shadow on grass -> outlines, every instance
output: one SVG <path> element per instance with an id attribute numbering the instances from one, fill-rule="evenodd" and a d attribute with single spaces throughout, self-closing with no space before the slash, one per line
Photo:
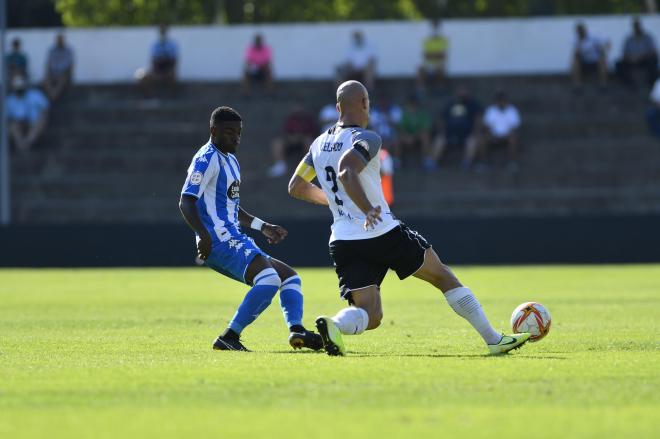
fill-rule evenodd
<path id="1" fill-rule="evenodd" d="M 492 356 L 487 354 L 449 354 L 431 353 L 427 354 L 393 353 L 378 353 L 356 352 L 349 352 L 347 356 L 350 357 L 367 358 L 372 357 L 398 357 L 441 358 L 487 359 L 500 359 L 507 358 L 511 359 L 515 358 L 524 359 L 551 360 L 566 360 L 567 356 L 563 356 L 540 354 L 508 354 Z M 317 355 L 325 353 L 322 351 L 300 350 L 292 351 L 294 350 L 267 351 L 264 353 L 275 354 L 287 354 L 291 355 L 312 354 Z"/>

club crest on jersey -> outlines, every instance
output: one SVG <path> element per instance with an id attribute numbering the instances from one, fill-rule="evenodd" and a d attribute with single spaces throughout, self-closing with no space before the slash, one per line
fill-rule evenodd
<path id="1" fill-rule="evenodd" d="M 227 191 L 227 197 L 231 199 L 238 199 L 239 197 L 239 190 L 240 182 L 236 179 L 229 187 Z"/>
<path id="2" fill-rule="evenodd" d="M 193 172 L 190 177 L 190 184 L 193 185 L 200 185 L 202 181 L 203 177 L 203 175 L 201 172 L 197 171 L 195 172 Z"/>

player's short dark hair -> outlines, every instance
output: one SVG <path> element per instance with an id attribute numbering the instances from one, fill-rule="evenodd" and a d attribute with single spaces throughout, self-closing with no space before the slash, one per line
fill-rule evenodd
<path id="1" fill-rule="evenodd" d="M 240 115 L 237 111 L 230 107 L 222 106 L 217 108 L 212 112 L 210 121 L 210 125 L 213 126 L 217 125 L 222 122 L 226 122 L 243 121 Z"/>

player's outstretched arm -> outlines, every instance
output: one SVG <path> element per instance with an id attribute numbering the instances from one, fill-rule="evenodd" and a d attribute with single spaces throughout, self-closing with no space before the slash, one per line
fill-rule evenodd
<path id="1" fill-rule="evenodd" d="M 359 175 L 366 165 L 363 159 L 353 150 L 348 150 L 341 158 L 339 162 L 339 172 L 338 176 L 343 186 L 346 193 L 354 203 L 366 216 L 364 225 L 365 229 L 376 224 L 382 220 L 380 216 L 381 212 L 381 206 L 373 206 L 369 200 L 359 179 Z"/>
<path id="2" fill-rule="evenodd" d="M 288 193 L 293 197 L 314 204 L 328 206 L 328 201 L 326 196 L 323 191 L 311 182 L 316 175 L 314 168 L 305 162 L 304 158 L 298 166 L 288 185 Z"/>
<path id="3" fill-rule="evenodd" d="M 180 199 L 179 208 L 186 222 L 193 231 L 199 236 L 200 240 L 198 243 L 198 257 L 203 260 L 207 259 L 207 258 L 211 252 L 212 242 L 211 236 L 201 220 L 196 204 L 197 202 L 197 198 L 192 196 L 183 194 Z"/>
<path id="4" fill-rule="evenodd" d="M 262 232 L 270 244 L 276 244 L 280 242 L 288 235 L 288 231 L 281 226 L 268 223 L 246 212 L 243 208 L 239 207 L 238 217 L 241 227 L 246 228 L 251 228 Z"/>

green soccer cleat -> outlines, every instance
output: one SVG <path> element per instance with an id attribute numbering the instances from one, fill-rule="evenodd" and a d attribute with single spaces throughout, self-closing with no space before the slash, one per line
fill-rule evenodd
<path id="1" fill-rule="evenodd" d="M 327 354 L 331 356 L 342 356 L 346 354 L 346 352 L 343 341 L 342 334 L 330 317 L 321 316 L 316 319 L 316 326 L 323 341 L 324 348 Z"/>
<path id="2" fill-rule="evenodd" d="M 529 339 L 531 335 L 530 333 L 518 333 L 520 334 L 505 335 L 503 334 L 501 339 L 499 343 L 487 346 L 491 355 L 500 355 L 519 348 L 526 343 Z"/>

